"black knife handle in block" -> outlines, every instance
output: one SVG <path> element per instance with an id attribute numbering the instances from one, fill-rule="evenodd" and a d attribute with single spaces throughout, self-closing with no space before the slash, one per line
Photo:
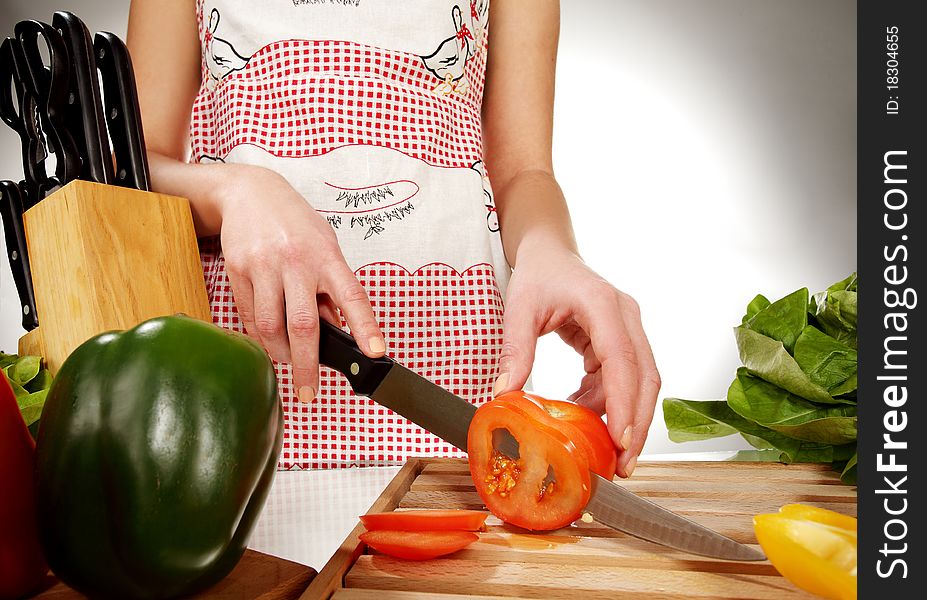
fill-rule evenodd
<path id="1" fill-rule="evenodd" d="M 321 319 L 319 351 L 319 361 L 323 364 L 342 373 L 348 380 L 356 394 L 369 397 L 378 387 L 395 363 L 387 357 L 377 358 L 371 358 L 364 355 L 353 338 L 345 332 L 324 320 Z"/>
<path id="2" fill-rule="evenodd" d="M 26 331 L 30 331 L 38 326 L 38 322 L 35 309 L 35 300 L 28 257 L 26 250 L 26 239 L 22 220 L 23 206 L 23 200 L 18 186 L 13 181 L 0 181 L 0 214 L 2 218 L 7 253 L 15 286 L 18 293 L 22 310 L 22 326 Z"/>
<path id="3" fill-rule="evenodd" d="M 100 183 L 111 183 L 114 178 L 111 152 L 104 117 L 92 35 L 80 18 L 68 11 L 58 11 L 53 15 L 52 26 L 61 33 L 68 50 L 70 61 L 69 95 L 66 113 L 72 135 L 79 148 L 82 161 L 81 178 Z"/>
<path id="4" fill-rule="evenodd" d="M 104 111 L 115 158 L 115 185 L 150 191 L 150 176 L 134 73 L 128 49 L 119 37 L 109 32 L 97 32 L 94 39 L 96 65 L 102 79 Z"/>

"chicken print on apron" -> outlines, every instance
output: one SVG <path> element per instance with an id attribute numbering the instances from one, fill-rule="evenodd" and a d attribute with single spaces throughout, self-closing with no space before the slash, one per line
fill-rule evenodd
<path id="1" fill-rule="evenodd" d="M 347 262 L 366 289 L 393 359 L 476 405 L 490 399 L 502 337 L 503 294 L 511 271 L 503 253 L 490 183 L 482 161 L 480 117 L 487 47 L 488 0 L 221 0 L 199 0 L 197 8 L 202 56 L 202 85 L 193 107 L 191 131 L 193 161 L 257 164 L 281 173 L 334 229 Z M 324 468 L 397 464 L 412 456 L 462 456 L 455 448 L 367 398 L 356 397 L 343 376 L 323 366 L 317 399 L 305 405 L 296 400 L 289 364 L 277 363 L 277 372 L 286 420 L 280 468 Z M 201 256 L 215 323 L 241 331 L 218 238 L 201 239 Z"/>

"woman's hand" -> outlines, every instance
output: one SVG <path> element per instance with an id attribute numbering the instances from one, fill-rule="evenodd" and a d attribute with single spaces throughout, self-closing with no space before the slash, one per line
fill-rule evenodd
<path id="1" fill-rule="evenodd" d="M 370 357 L 383 356 L 385 343 L 365 291 L 345 261 L 332 228 L 279 174 L 263 168 L 243 165 L 226 165 L 227 178 L 216 195 L 221 222 L 221 242 L 236 306 L 248 334 L 260 342 L 274 360 L 292 363 L 294 384 L 302 401 L 312 400 L 318 388 L 319 315 L 334 323 L 340 323 L 336 308 L 340 308 L 361 350 Z"/>
<path id="2" fill-rule="evenodd" d="M 535 247 L 519 247 L 517 265 L 508 288 L 504 321 L 504 337 L 499 374 L 494 392 L 498 394 L 522 388 L 531 372 L 538 337 L 554 331 L 583 357 L 585 373 L 579 387 L 568 399 L 601 413 L 606 413 L 609 432 L 619 450 L 618 474 L 624 477 L 630 476 L 646 439 L 661 383 L 650 346 L 642 327 L 639 307 L 634 299 L 615 288 L 590 269 L 577 254 L 561 246 L 548 244 Z"/>

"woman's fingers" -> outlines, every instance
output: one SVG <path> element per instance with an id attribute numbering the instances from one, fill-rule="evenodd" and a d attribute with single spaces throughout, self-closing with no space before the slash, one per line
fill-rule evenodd
<path id="1" fill-rule="evenodd" d="M 341 317 L 336 306 L 330 296 L 326 293 L 319 293 L 316 297 L 320 319 L 321 318 L 338 327 L 341 327 Z"/>
<path id="2" fill-rule="evenodd" d="M 287 325 L 285 311 L 284 295 L 279 273 L 266 270 L 255 270 L 252 280 L 254 303 L 254 325 L 258 339 L 272 358 L 279 362 L 290 362 L 291 358 L 287 332 Z"/>
<path id="3" fill-rule="evenodd" d="M 299 273 L 290 271 L 283 274 L 283 285 L 286 301 L 286 332 L 288 337 L 294 386 L 301 402 L 308 402 L 314 398 L 318 389 L 319 369 L 319 336 L 320 318 L 316 295 L 316 285 Z"/>
<path id="4" fill-rule="evenodd" d="M 332 270 L 328 275 L 328 284 L 324 291 L 331 296 L 337 306 L 341 309 L 353 337 L 364 354 L 371 357 L 378 357 L 384 355 L 386 348 L 384 337 L 380 330 L 366 291 L 346 264 Z"/>
<path id="5" fill-rule="evenodd" d="M 622 301 L 628 297 L 613 293 L 596 295 L 594 299 L 586 303 L 577 315 L 578 322 L 589 335 L 593 351 L 601 364 L 601 385 L 607 417 L 607 427 L 614 442 L 620 449 L 627 450 L 634 438 L 634 425 L 637 410 L 636 401 L 639 392 L 640 364 L 636 349 L 624 322 Z M 584 404 L 594 404 L 590 399 L 585 399 Z M 620 474 L 626 475 L 619 466 Z M 627 461 L 619 464 L 624 467 Z"/>
<path id="6" fill-rule="evenodd" d="M 637 395 L 634 400 L 635 412 L 633 423 L 633 435 L 630 445 L 625 453 L 619 457 L 619 468 L 624 465 L 625 476 L 630 476 L 636 463 L 636 458 L 642 450 L 652 421 L 658 395 L 661 385 L 661 380 L 656 364 L 651 347 L 644 331 L 639 311 L 635 302 L 625 313 L 625 324 L 637 355 L 640 372 L 639 387 Z"/>
<path id="7" fill-rule="evenodd" d="M 523 388 L 531 372 L 534 360 L 539 329 L 537 315 L 537 305 L 528 299 L 528 295 L 514 295 L 508 299 L 504 315 L 503 342 L 499 360 L 499 374 L 494 385 L 493 395 L 497 396 L 506 392 Z"/>
<path id="8" fill-rule="evenodd" d="M 254 307 L 253 290 L 251 282 L 248 278 L 232 267 L 228 265 L 227 273 L 236 309 L 245 331 L 248 336 L 259 342 L 261 342 L 256 330 L 254 319 Z"/>

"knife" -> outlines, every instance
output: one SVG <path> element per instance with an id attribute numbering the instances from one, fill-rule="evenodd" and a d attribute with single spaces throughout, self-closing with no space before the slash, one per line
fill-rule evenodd
<path id="1" fill-rule="evenodd" d="M 320 329 L 320 363 L 343 373 L 356 394 L 369 397 L 466 452 L 468 428 L 477 408 L 387 357 L 371 358 L 364 355 L 350 335 L 323 320 Z M 584 510 L 601 523 L 640 538 L 690 553 L 727 560 L 747 561 L 766 560 L 761 552 L 739 543 L 634 494 L 623 487 L 591 472 L 592 482 L 591 498 Z M 512 457 L 518 455 L 512 439 L 496 448 Z"/>
<path id="2" fill-rule="evenodd" d="M 22 217 L 23 209 L 23 200 L 19 186 L 12 181 L 4 180 L 0 183 L 0 214 L 2 218 L 6 248 L 13 278 L 20 300 L 22 311 L 22 326 L 26 331 L 30 331 L 38 326 L 35 308 L 35 300 Z"/>
<path id="3" fill-rule="evenodd" d="M 102 80 L 104 112 L 106 118 L 115 161 L 115 184 L 145 191 L 150 190 L 150 178 L 134 73 L 128 49 L 119 37 L 109 32 L 98 32 L 93 39 L 96 53 L 96 64 Z"/>
<path id="4" fill-rule="evenodd" d="M 87 27 L 76 15 L 67 11 L 58 11 L 53 16 L 52 25 L 61 35 L 67 47 L 70 68 L 68 104 L 65 112 L 70 132 L 77 146 L 82 161 L 80 175 L 82 179 L 102 183 L 111 183 L 114 178 L 112 159 L 104 116 L 98 75 L 96 67 L 93 40 Z"/>

